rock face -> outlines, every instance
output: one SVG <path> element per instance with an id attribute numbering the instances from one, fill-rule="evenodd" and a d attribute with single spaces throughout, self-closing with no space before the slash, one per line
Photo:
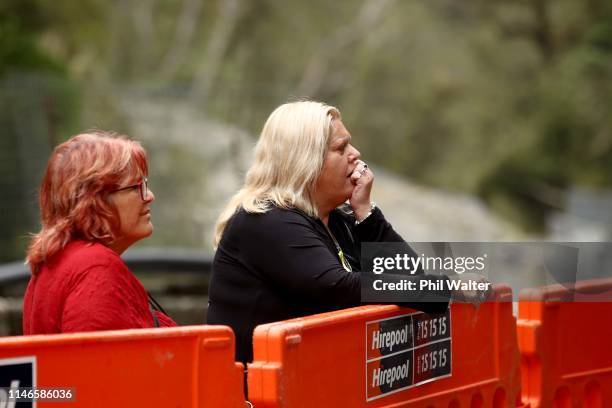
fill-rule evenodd
<path id="1" fill-rule="evenodd" d="M 142 141 L 149 150 L 151 157 L 151 172 L 168 183 L 157 186 L 155 212 L 156 230 L 154 237 L 147 241 L 154 245 L 166 244 L 163 237 L 168 236 L 164 229 L 182 228 L 183 233 L 189 232 L 186 237 L 177 236 L 172 241 L 172 246 L 187 246 L 211 248 L 212 231 L 217 216 L 231 195 L 240 188 L 245 172 L 251 161 L 251 153 L 257 138 L 243 130 L 208 119 L 186 102 L 163 99 L 134 99 L 125 97 L 122 108 L 132 126 L 132 136 Z M 508 240 L 520 239 L 521 235 L 512 227 L 494 215 L 478 200 L 473 197 L 419 186 L 385 171 L 374 163 L 370 164 L 376 176 L 373 198 L 399 233 L 408 241 L 469 241 Z M 183 221 L 177 220 L 178 210 Z M 194 227 L 200 229 L 199 234 L 193 231 Z M 162 238 L 156 240 L 158 233 Z"/>
<path id="2" fill-rule="evenodd" d="M 553 214 L 548 220 L 549 236 L 550 241 L 607 242 L 612 239 L 612 190 L 599 190 L 574 187 L 567 192 L 566 211 Z"/>
<path id="3" fill-rule="evenodd" d="M 131 128 L 131 136 L 144 144 L 150 156 L 150 184 L 156 196 L 153 212 L 155 232 L 151 238 L 144 241 L 143 245 L 201 248 L 212 253 L 212 233 L 216 219 L 227 200 L 240 187 L 255 139 L 241 129 L 209 120 L 189 104 L 180 100 L 155 99 L 127 96 L 122 99 L 122 109 Z"/>
<path id="4" fill-rule="evenodd" d="M 468 195 L 435 189 L 417 185 L 405 179 L 380 169 L 372 165 L 376 177 L 373 190 L 373 199 L 381 208 L 396 230 L 408 241 L 510 241 L 519 239 L 523 236 L 513 227 L 495 215 L 478 199 Z"/>

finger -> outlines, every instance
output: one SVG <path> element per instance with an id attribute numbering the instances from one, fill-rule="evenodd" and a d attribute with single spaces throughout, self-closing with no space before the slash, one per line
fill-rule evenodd
<path id="1" fill-rule="evenodd" d="M 361 176 L 367 176 L 371 177 L 374 175 L 373 174 L 370 168 L 366 165 L 359 165 L 354 169 L 353 174 L 358 174 Z"/>
<path id="2" fill-rule="evenodd" d="M 364 167 L 360 165 L 357 165 L 353 171 L 352 174 L 352 176 L 356 176 L 356 179 L 358 174 L 360 176 L 364 174 Z"/>
<path id="3" fill-rule="evenodd" d="M 360 183 L 358 184 L 362 185 L 371 184 L 373 179 L 373 177 L 369 170 L 368 171 L 361 173 L 356 171 L 351 175 L 351 179 L 354 184 Z"/>
<path id="4" fill-rule="evenodd" d="M 361 160 L 357 160 L 356 163 L 356 165 L 354 171 L 356 171 L 362 174 L 367 171 L 368 167 L 368 166 L 365 162 Z"/>

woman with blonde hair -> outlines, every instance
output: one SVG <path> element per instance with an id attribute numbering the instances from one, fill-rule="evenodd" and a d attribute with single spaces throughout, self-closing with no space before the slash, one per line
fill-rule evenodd
<path id="1" fill-rule="evenodd" d="M 371 170 L 360 158 L 360 153 L 352 144 L 351 135 L 342 122 L 340 112 L 335 108 L 318 102 L 301 101 L 281 105 L 268 118 L 255 149 L 254 162 L 246 175 L 244 186 L 230 201 L 217 222 L 215 238 L 216 251 L 209 291 L 208 323 L 230 325 L 235 332 L 237 361 L 248 362 L 252 360 L 252 331 L 259 324 L 360 305 L 361 299 L 360 268 L 361 242 L 404 242 L 385 219 L 380 209 L 371 202 L 370 195 L 374 177 Z M 438 311 L 446 310 L 448 298 L 444 302 L 413 306 Z"/>
<path id="2" fill-rule="evenodd" d="M 148 163 L 146 153 L 138 142 L 105 132 L 98 131 L 75 136 L 55 148 L 49 160 L 40 189 L 39 201 L 42 229 L 32 238 L 26 259 L 33 273 L 24 297 L 23 330 L 25 335 L 102 330 L 141 328 L 176 325 L 147 293 L 143 286 L 127 267 L 120 257 L 125 250 L 136 242 L 151 235 L 153 230 L 150 209 L 154 196 L 147 183 Z"/>

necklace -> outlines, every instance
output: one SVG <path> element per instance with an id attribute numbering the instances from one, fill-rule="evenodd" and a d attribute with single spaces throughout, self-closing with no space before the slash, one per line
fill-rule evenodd
<path id="1" fill-rule="evenodd" d="M 350 264 L 346 258 L 339 244 L 332 233 L 330 229 L 326 226 L 325 226 L 327 231 L 333 242 L 338 252 L 338 256 L 344 269 L 348 272 L 352 272 L 352 268 Z"/>

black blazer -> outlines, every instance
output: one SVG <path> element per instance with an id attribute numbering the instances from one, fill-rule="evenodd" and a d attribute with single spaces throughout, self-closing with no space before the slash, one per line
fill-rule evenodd
<path id="1" fill-rule="evenodd" d="M 261 324 L 361 305 L 361 287 L 360 283 L 361 259 L 361 242 L 404 242 L 385 219 L 380 209 L 375 208 L 371 215 L 357 226 L 352 215 L 338 209 L 330 213 L 328 225 L 354 271 L 348 273 L 341 264 L 336 246 L 322 222 L 296 209 L 282 209 L 274 207 L 267 212 L 262 214 L 250 214 L 241 209 L 229 220 L 214 257 L 212 274 L 209 289 L 209 306 L 206 323 L 228 325 L 233 329 L 236 336 L 236 360 L 246 363 L 253 360 L 252 334 L 255 327 Z M 448 295 L 443 302 L 436 303 L 409 303 L 401 304 L 427 312 L 443 312 L 448 306 Z M 432 279 L 443 279 L 437 276 Z"/>

